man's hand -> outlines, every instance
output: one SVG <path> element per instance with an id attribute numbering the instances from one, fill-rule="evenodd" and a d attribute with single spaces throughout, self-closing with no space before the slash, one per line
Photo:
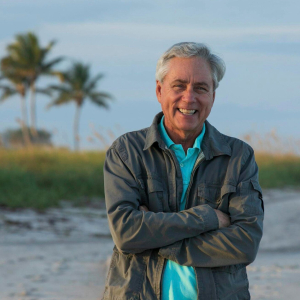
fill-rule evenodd
<path id="1" fill-rule="evenodd" d="M 139 210 L 142 211 L 148 212 L 150 210 L 144 205 L 140 206 L 139 205 Z"/>
<path id="2" fill-rule="evenodd" d="M 219 210 L 214 209 L 215 213 L 216 212 L 219 222 L 219 228 L 227 227 L 231 224 L 230 221 L 230 217 L 226 214 Z"/>

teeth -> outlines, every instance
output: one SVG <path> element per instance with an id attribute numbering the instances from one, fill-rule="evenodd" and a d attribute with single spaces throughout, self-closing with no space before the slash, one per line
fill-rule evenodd
<path id="1" fill-rule="evenodd" d="M 179 107 L 179 111 L 184 114 L 186 115 L 190 115 L 194 114 L 196 110 L 181 109 Z"/>

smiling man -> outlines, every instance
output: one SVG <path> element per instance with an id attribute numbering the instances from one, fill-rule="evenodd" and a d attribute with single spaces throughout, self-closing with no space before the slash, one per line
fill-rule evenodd
<path id="1" fill-rule="evenodd" d="M 185 58 L 177 57 L 170 60 L 168 64 L 169 71 L 165 76 L 163 80 L 157 80 L 156 92 L 158 100 L 161 104 L 163 112 L 165 117 L 164 124 L 169 135 L 175 144 L 181 144 L 185 151 L 193 146 L 194 141 L 198 137 L 202 130 L 203 125 L 210 112 L 214 102 L 215 94 L 212 76 L 209 64 L 202 57 L 197 57 Z"/>
<path id="2" fill-rule="evenodd" d="M 238 139 L 223 135 L 206 120 L 210 113 L 215 99 L 215 92 L 225 72 L 225 64 L 219 57 L 211 53 L 207 45 L 196 43 L 180 43 L 174 45 L 162 55 L 157 64 L 156 77 L 156 94 L 163 110 L 155 117 L 152 125 L 148 128 L 126 134 L 117 139 L 108 150 L 104 168 L 105 196 L 109 224 L 115 245 L 105 286 L 104 299 L 194 299 L 209 300 L 221 299 L 234 300 L 250 298 L 246 268 L 255 258 L 262 235 L 263 211 L 262 192 L 258 182 L 258 170 L 251 147 Z"/>

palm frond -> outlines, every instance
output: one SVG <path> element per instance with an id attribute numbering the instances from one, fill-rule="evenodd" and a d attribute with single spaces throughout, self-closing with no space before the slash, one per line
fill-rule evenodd
<path id="1" fill-rule="evenodd" d="M 46 47 L 40 47 L 39 41 L 37 36 L 33 32 L 29 32 L 25 34 L 19 34 L 15 36 L 15 41 L 7 46 L 8 56 L 1 61 L 1 67 L 2 71 L 6 71 L 6 74 L 10 73 L 12 77 L 18 74 L 18 76 L 24 76 L 32 83 L 37 80 L 40 75 L 52 75 L 52 67 L 62 61 L 64 57 L 59 57 L 46 62 L 46 56 L 55 44 L 55 41 L 51 41 Z"/>
<path id="2" fill-rule="evenodd" d="M 49 89 L 54 91 L 67 93 L 72 94 L 73 92 L 73 90 L 69 87 L 65 85 L 53 85 L 49 86 Z"/>
<path id="3" fill-rule="evenodd" d="M 52 92 L 51 89 L 47 88 L 41 89 L 43 88 L 36 88 L 36 93 L 45 95 L 50 96 L 52 96 Z"/>
<path id="4" fill-rule="evenodd" d="M 70 82 L 75 90 L 82 90 L 85 88 L 84 87 L 89 80 L 90 76 L 90 67 L 89 65 L 85 65 L 81 63 L 78 62 L 74 64 L 69 71 L 70 77 Z"/>
<path id="5" fill-rule="evenodd" d="M 89 94 L 88 94 L 90 98 L 92 98 L 103 99 L 104 101 L 107 100 L 112 100 L 114 99 L 113 96 L 108 93 L 102 92 L 93 92 Z"/>
<path id="6" fill-rule="evenodd" d="M 58 42 L 55 40 L 51 40 L 53 41 L 50 41 L 48 45 L 47 45 L 45 49 L 49 50 L 53 49 L 51 48 Z"/>
<path id="7" fill-rule="evenodd" d="M 97 105 L 98 106 L 105 107 L 103 108 L 109 109 L 109 107 L 107 103 L 107 102 L 102 99 L 92 98 L 90 98 L 91 102 Z"/>
<path id="8" fill-rule="evenodd" d="M 64 73 L 60 71 L 49 71 L 49 75 L 54 76 L 55 76 L 61 81 L 59 82 L 64 82 Z"/>
<path id="9" fill-rule="evenodd" d="M 44 61 L 46 57 L 52 48 L 56 43 L 56 42 L 57 41 L 54 40 L 50 41 L 48 45 L 44 48 L 41 48 L 40 51 L 40 56 L 41 54 L 40 60 L 43 61 Z"/>
<path id="10" fill-rule="evenodd" d="M 92 80 L 91 78 L 90 82 L 88 82 L 85 88 L 86 91 L 90 91 L 94 89 L 95 89 L 96 86 L 99 80 L 103 78 L 104 75 L 103 74 L 100 74 L 96 75 Z"/>
<path id="11" fill-rule="evenodd" d="M 51 74 L 51 68 L 55 65 L 59 63 L 64 59 L 66 58 L 62 57 L 58 57 L 58 58 L 52 60 L 52 61 L 48 62 L 44 65 L 43 65 L 41 70 L 43 70 L 41 71 L 47 73 Z"/>
<path id="12" fill-rule="evenodd" d="M 9 86 L 5 86 L 1 85 L 0 88 L 1 90 L 2 88 L 3 92 L 0 97 L 0 103 L 4 101 L 10 97 L 18 93 L 19 92 L 15 89 Z"/>
<path id="13" fill-rule="evenodd" d="M 68 103 L 75 100 L 74 99 L 69 93 L 61 93 L 60 95 L 49 104 L 47 105 L 47 109 L 48 109 L 53 106 L 57 106 Z"/>
<path id="14" fill-rule="evenodd" d="M 55 105 L 59 105 L 73 101 L 77 103 L 77 105 L 81 106 L 87 97 L 88 99 L 96 105 L 109 109 L 108 100 L 113 100 L 113 97 L 109 93 L 101 92 L 96 91 L 96 87 L 97 83 L 103 76 L 103 74 L 99 74 L 94 77 L 91 77 L 90 66 L 79 62 L 75 62 L 66 72 L 59 72 L 55 74 L 63 79 L 63 83 L 59 85 L 53 85 L 49 87 L 52 91 L 59 93 L 58 94 L 57 98 L 48 105 L 48 107 Z"/>
<path id="15" fill-rule="evenodd" d="M 16 61 L 23 62 L 24 66 L 26 65 L 32 67 L 36 64 L 39 59 L 40 53 L 40 49 L 39 42 L 37 37 L 34 33 L 30 32 L 26 33 L 28 34 L 20 34 L 16 35 L 16 41 L 15 43 L 10 45 L 9 50 L 10 54 Z"/>

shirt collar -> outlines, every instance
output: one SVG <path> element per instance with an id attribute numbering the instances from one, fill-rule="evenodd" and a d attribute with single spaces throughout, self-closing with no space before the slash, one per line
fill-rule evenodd
<path id="1" fill-rule="evenodd" d="M 201 147 L 205 156 L 206 160 L 210 160 L 215 156 L 223 155 L 227 155 L 231 156 L 231 148 L 227 142 L 226 137 L 222 134 L 213 126 L 206 120 L 205 123 L 205 131 L 206 133 L 203 138 L 203 142 L 201 143 Z M 167 147 L 160 134 L 158 128 L 160 122 L 164 112 L 159 112 L 155 117 L 151 126 L 147 129 L 146 138 L 143 151 L 145 151 L 156 143 L 157 143 L 160 148 L 163 149 Z"/>
<path id="2" fill-rule="evenodd" d="M 161 120 L 158 126 L 158 129 L 163 140 L 168 148 L 169 148 L 173 145 L 175 145 L 176 144 L 172 141 L 167 132 L 164 125 L 164 116 L 162 116 Z M 200 134 L 195 140 L 193 147 L 194 148 L 201 150 L 201 145 L 205 132 L 205 124 L 204 122 L 202 130 Z"/>

